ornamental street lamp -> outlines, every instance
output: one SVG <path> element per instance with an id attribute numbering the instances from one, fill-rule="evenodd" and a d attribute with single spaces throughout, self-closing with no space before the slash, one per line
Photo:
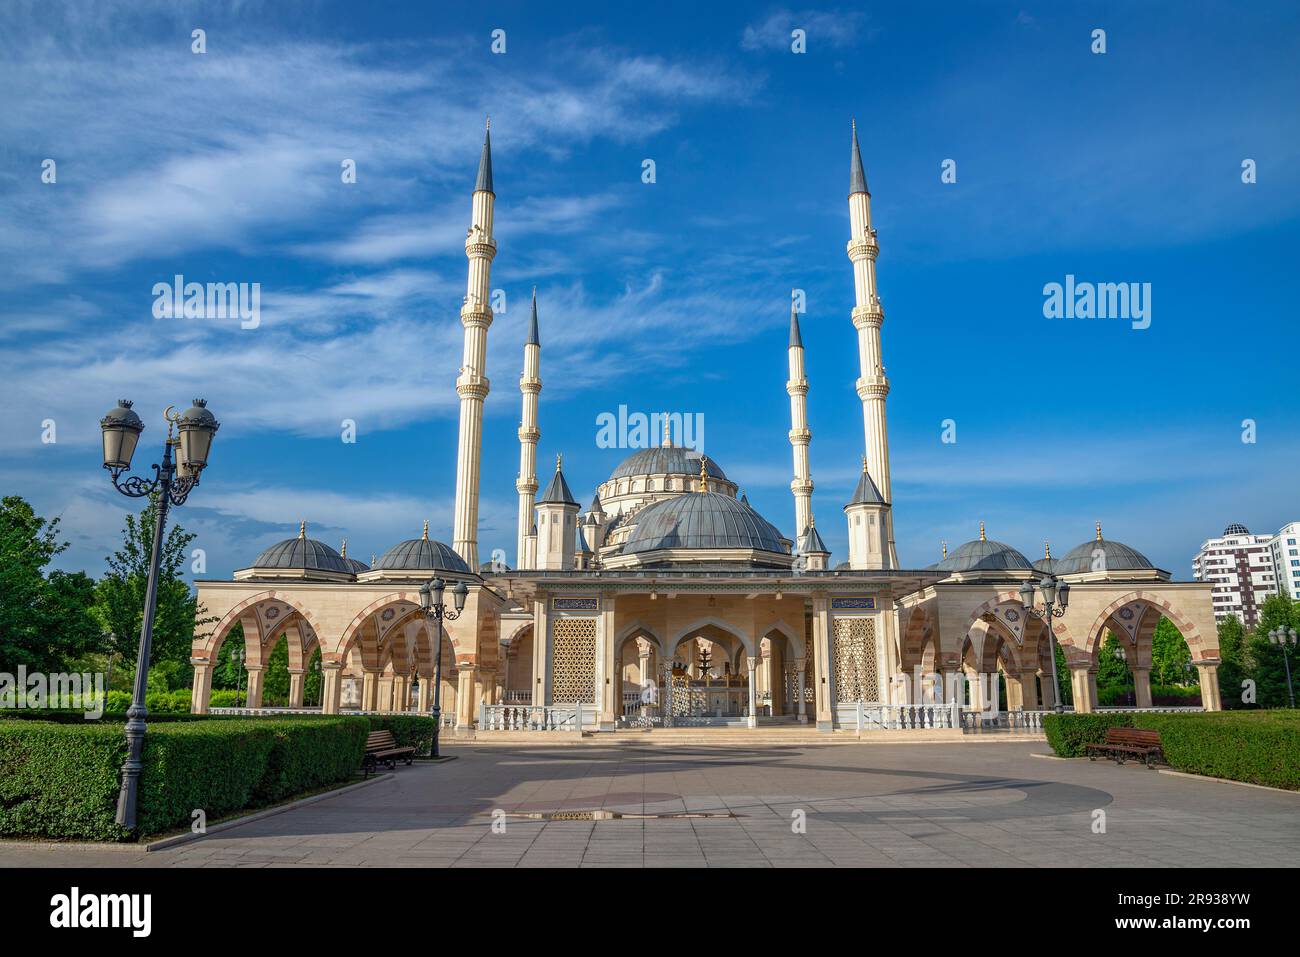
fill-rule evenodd
<path id="1" fill-rule="evenodd" d="M 1125 649 L 1116 643 L 1112 651 L 1116 660 L 1120 662 L 1125 662 L 1125 677 L 1124 681 L 1125 693 L 1125 697 L 1128 698 L 1128 688 L 1131 672 L 1127 666 Z M 1134 699 L 1133 703 L 1135 706 L 1135 686 L 1133 694 Z"/>
<path id="2" fill-rule="evenodd" d="M 1297 642 L 1297 632 L 1295 628 L 1278 627 L 1268 632 L 1268 638 L 1273 645 L 1280 645 L 1283 653 L 1289 700 L 1289 706 L 1294 709 L 1296 705 L 1291 673 L 1289 665 L 1289 648 L 1295 646 Z"/>
<path id="3" fill-rule="evenodd" d="M 137 476 L 121 477 L 128 471 L 144 424 L 129 400 L 122 400 L 101 419 L 104 465 L 116 490 L 131 498 L 157 496 L 157 509 L 132 700 L 125 729 L 129 752 L 124 764 L 115 822 L 131 830 L 136 826 L 138 790 L 147 713 L 145 702 L 163 537 L 169 506 L 182 506 L 207 464 L 212 441 L 220 425 L 201 399 L 196 399 L 193 406 L 182 415 L 170 406 L 163 414 L 169 425 L 161 465 L 153 464 L 155 475 L 152 480 Z M 175 462 L 172 457 L 173 446 L 176 450 Z"/>
<path id="4" fill-rule="evenodd" d="M 321 678 L 322 666 L 322 660 L 318 656 L 313 662 L 311 668 L 312 672 L 317 676 L 318 692 L 318 696 L 317 707 L 321 706 L 323 702 L 323 682 Z"/>
<path id="5" fill-rule="evenodd" d="M 1056 657 L 1056 643 L 1051 621 L 1053 617 L 1061 617 L 1065 614 L 1068 604 L 1070 586 L 1050 573 L 1044 575 L 1038 584 L 1044 603 L 1042 608 L 1035 607 L 1035 587 L 1032 581 L 1026 580 L 1019 590 L 1022 604 L 1028 613 L 1045 622 L 1049 638 L 1049 655 L 1051 662 L 1052 683 L 1054 695 L 1053 711 L 1060 713 L 1065 710 L 1060 691 Z"/>
<path id="6" fill-rule="evenodd" d="M 439 736 L 441 720 L 440 695 L 441 685 L 441 658 L 444 620 L 456 620 L 463 610 L 468 591 L 466 584 L 462 580 L 453 588 L 454 610 L 447 609 L 444 602 L 446 582 L 438 576 L 423 584 L 420 590 L 420 601 L 427 621 L 437 623 L 437 640 L 434 652 L 434 663 L 432 713 L 435 723 L 431 748 L 431 758 L 439 758 Z"/>

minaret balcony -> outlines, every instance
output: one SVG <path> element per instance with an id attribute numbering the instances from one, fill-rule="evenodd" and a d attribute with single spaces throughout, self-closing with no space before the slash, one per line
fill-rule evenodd
<path id="1" fill-rule="evenodd" d="M 854 238 L 849 240 L 846 247 L 849 259 L 855 262 L 861 259 L 866 258 L 874 261 L 878 254 L 878 245 L 873 238 Z"/>
<path id="2" fill-rule="evenodd" d="M 811 431 L 805 428 L 803 429 L 792 429 L 788 432 L 789 440 L 793 445 L 808 445 L 811 439 Z"/>
<path id="3" fill-rule="evenodd" d="M 540 429 L 536 427 L 529 428 L 527 427 L 520 427 L 517 433 L 520 441 L 536 444 L 540 437 Z"/>
<path id="4" fill-rule="evenodd" d="M 466 239 L 465 248 L 467 257 L 473 258 L 477 257 L 481 258 L 494 259 L 497 249 L 497 245 L 494 239 L 471 236 Z"/>
<path id="5" fill-rule="evenodd" d="M 522 393 L 540 393 L 542 386 L 542 380 L 536 377 L 522 376 L 519 381 L 519 386 Z"/>
<path id="6" fill-rule="evenodd" d="M 519 479 L 515 482 L 518 493 L 531 496 L 535 495 L 539 488 L 539 482 L 535 479 L 529 480 Z"/>
<path id="7" fill-rule="evenodd" d="M 873 327 L 879 328 L 883 324 L 884 313 L 879 301 L 855 307 L 851 313 L 853 322 L 856 328 Z"/>
<path id="8" fill-rule="evenodd" d="M 860 378 L 856 382 L 856 389 L 860 399 L 865 400 L 869 398 L 883 398 L 887 396 L 890 389 L 888 379 L 883 375 L 874 375 Z"/>
<path id="9" fill-rule="evenodd" d="M 793 493 L 797 495 L 805 494 L 810 496 L 814 489 L 814 484 L 811 479 L 795 479 L 790 483 L 790 487 Z"/>
<path id="10" fill-rule="evenodd" d="M 456 385 L 457 394 L 463 399 L 470 398 L 485 399 L 490 389 L 490 383 L 486 377 L 472 374 L 462 374 L 458 379 Z"/>
<path id="11" fill-rule="evenodd" d="M 806 380 L 791 380 L 787 382 L 786 390 L 790 396 L 801 395 L 807 396 L 809 390 L 809 386 Z"/>
<path id="12" fill-rule="evenodd" d="M 461 322 L 467 328 L 475 326 L 486 328 L 490 326 L 494 317 L 490 308 L 484 308 L 480 305 L 466 303 L 461 310 Z"/>

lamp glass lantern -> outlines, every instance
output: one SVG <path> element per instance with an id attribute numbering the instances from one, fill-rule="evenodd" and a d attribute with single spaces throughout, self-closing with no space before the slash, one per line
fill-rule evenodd
<path id="1" fill-rule="evenodd" d="M 138 414 L 133 411 L 131 400 L 119 399 L 116 407 L 101 419 L 101 425 L 103 445 L 103 463 L 105 468 L 116 473 L 128 471 L 144 425 Z"/>
<path id="2" fill-rule="evenodd" d="M 179 437 L 177 459 L 178 474 L 183 478 L 197 478 L 206 466 L 213 439 L 220 425 L 206 406 L 206 400 L 196 398 L 192 407 L 181 416 L 178 422 Z"/>

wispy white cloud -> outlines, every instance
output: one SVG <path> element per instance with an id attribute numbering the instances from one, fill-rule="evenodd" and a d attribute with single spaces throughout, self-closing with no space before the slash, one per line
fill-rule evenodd
<path id="1" fill-rule="evenodd" d="M 828 11 L 779 9 L 769 13 L 764 20 L 745 26 L 741 38 L 741 47 L 746 50 L 789 50 L 792 42 L 792 30 L 804 29 L 810 51 L 821 43 L 836 48 L 849 46 L 856 41 L 866 20 L 865 14 L 859 11 Z"/>

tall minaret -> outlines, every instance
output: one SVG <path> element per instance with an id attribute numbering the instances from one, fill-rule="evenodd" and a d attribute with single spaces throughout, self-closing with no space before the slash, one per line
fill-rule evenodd
<path id="1" fill-rule="evenodd" d="M 478 570 L 477 541 L 478 496 L 480 471 L 483 406 L 491 384 L 485 375 L 487 330 L 493 319 L 490 304 L 490 266 L 496 252 L 493 230 L 494 195 L 492 178 L 489 123 L 485 135 L 472 202 L 472 217 L 465 244 L 468 266 L 467 292 L 461 309 L 461 320 L 465 330 L 463 360 L 456 386 L 460 401 L 460 411 L 453 539 L 453 547 L 472 570 Z"/>
<path id="2" fill-rule="evenodd" d="M 795 541 L 800 542 L 811 526 L 811 497 L 814 486 L 810 476 L 809 449 L 811 433 L 808 427 L 806 398 L 809 388 L 805 370 L 804 349 L 801 339 L 797 309 L 792 300 L 788 354 L 789 376 L 786 389 L 790 397 L 791 423 L 789 438 L 792 447 L 794 478 L 790 485 L 795 501 Z"/>
<path id="3" fill-rule="evenodd" d="M 875 268 L 878 248 L 875 231 L 871 224 L 870 200 L 854 121 L 852 135 L 850 192 L 848 197 L 851 225 L 851 237 L 847 245 L 847 252 L 854 269 L 855 302 L 852 317 L 858 336 L 860 375 L 855 385 L 863 406 L 866 465 L 884 502 L 892 503 L 885 404 L 889 386 L 882 359 L 880 331 L 884 316 L 878 295 Z M 892 508 L 884 512 L 887 568 L 898 568 L 892 525 Z"/>
<path id="4" fill-rule="evenodd" d="M 538 398 L 542 385 L 539 375 L 540 357 L 536 290 L 534 286 L 528 335 L 524 348 L 524 367 L 519 383 L 522 396 L 522 414 L 518 435 L 520 443 L 520 457 L 519 476 L 516 483 L 519 496 L 517 565 L 520 569 L 529 567 L 527 541 L 534 518 L 535 495 L 539 487 L 536 472 L 536 454 L 540 431 L 538 427 Z"/>

